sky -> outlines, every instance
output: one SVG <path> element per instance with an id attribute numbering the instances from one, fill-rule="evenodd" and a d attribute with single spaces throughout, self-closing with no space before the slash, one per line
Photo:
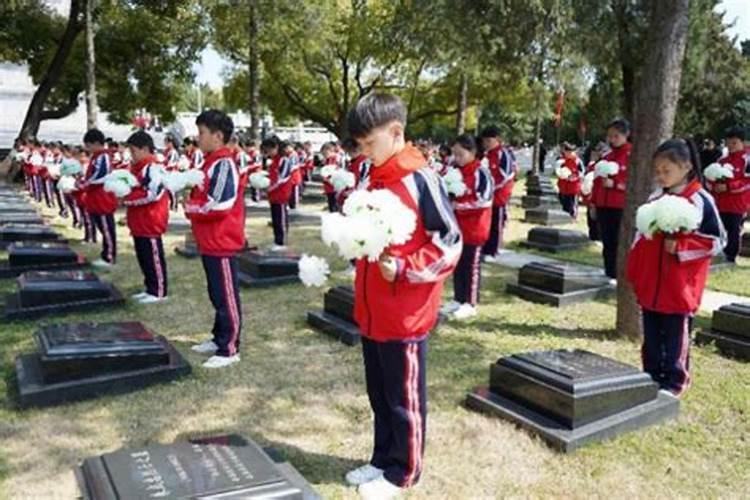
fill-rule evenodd
<path id="1" fill-rule="evenodd" d="M 193 65 L 197 76 L 196 81 L 200 83 L 207 83 L 210 87 L 217 89 L 223 87 L 223 79 L 222 74 L 223 70 L 229 63 L 218 54 L 213 48 L 209 47 L 201 53 L 201 60 Z M 734 26 L 729 31 L 732 36 L 738 36 L 738 40 L 750 39 L 750 13 L 748 9 L 750 0 L 723 0 L 718 8 L 725 10 L 727 14 L 725 18 L 728 23 L 734 22 Z M 70 0 L 44 0 L 63 14 L 67 12 Z"/>

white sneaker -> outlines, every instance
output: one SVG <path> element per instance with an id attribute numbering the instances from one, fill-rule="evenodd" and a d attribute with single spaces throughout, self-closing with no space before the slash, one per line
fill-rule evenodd
<path id="1" fill-rule="evenodd" d="M 113 264 L 103 260 L 104 259 L 97 259 L 91 263 L 92 266 L 103 269 L 111 269 L 113 266 Z"/>
<path id="2" fill-rule="evenodd" d="M 613 286 L 617 286 L 617 280 L 615 279 L 609 279 L 609 285 Z"/>
<path id="3" fill-rule="evenodd" d="M 444 314 L 451 314 L 455 312 L 460 308 L 461 304 L 455 300 L 451 300 L 451 301 L 445 304 L 441 307 L 440 312 Z"/>
<path id="4" fill-rule="evenodd" d="M 368 463 L 358 468 L 348 472 L 345 477 L 347 483 L 352 486 L 357 486 L 369 482 L 382 476 L 384 472 L 383 470 Z"/>
<path id="5" fill-rule="evenodd" d="M 391 483 L 381 476 L 381 477 L 365 483 L 359 486 L 358 492 L 363 500 L 387 500 L 394 499 L 400 496 L 403 489 Z"/>
<path id="6" fill-rule="evenodd" d="M 143 298 L 148 295 L 148 293 L 144 291 L 145 292 L 141 292 L 131 295 L 131 299 L 135 300 L 139 300 Z"/>
<path id="7" fill-rule="evenodd" d="M 460 320 L 467 319 L 473 317 L 477 315 L 477 311 L 475 307 L 467 303 L 461 304 L 459 308 L 453 313 L 453 318 Z"/>
<path id="8" fill-rule="evenodd" d="M 485 255 L 482 257 L 482 261 L 486 263 L 497 263 L 498 261 L 498 256 L 496 255 Z"/>
<path id="9" fill-rule="evenodd" d="M 162 302 L 167 300 L 167 297 L 159 297 L 148 294 L 146 294 L 146 295 L 137 301 L 141 304 L 150 304 L 155 303 Z"/>
<path id="10" fill-rule="evenodd" d="M 240 361 L 240 354 L 235 354 L 237 355 L 226 357 L 228 356 L 221 356 L 215 355 L 209 358 L 209 359 L 201 365 L 205 368 L 222 368 L 231 365 Z"/>
<path id="11" fill-rule="evenodd" d="M 287 247 L 283 245 L 278 245 L 274 244 L 268 249 L 272 252 L 279 252 L 286 251 L 287 249 Z"/>
<path id="12" fill-rule="evenodd" d="M 191 350 L 203 354 L 213 354 L 218 350 L 218 346 L 211 340 L 207 340 L 200 344 L 195 345 L 191 347 Z"/>

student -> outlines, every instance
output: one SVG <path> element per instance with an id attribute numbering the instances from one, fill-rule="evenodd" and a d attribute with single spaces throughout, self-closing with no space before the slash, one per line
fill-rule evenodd
<path id="1" fill-rule="evenodd" d="M 288 205 L 293 189 L 293 181 L 294 151 L 292 146 L 285 141 L 281 141 L 276 137 L 272 137 L 263 141 L 262 146 L 265 156 L 272 158 L 269 170 L 269 178 L 270 184 L 267 190 L 267 194 L 271 210 L 272 223 L 274 235 L 274 244 L 271 248 L 272 251 L 282 251 L 286 249 L 289 225 L 288 216 Z"/>
<path id="2" fill-rule="evenodd" d="M 581 201 L 586 207 L 588 236 L 591 241 L 600 241 L 599 228 L 595 216 L 595 209 L 593 205 L 593 193 L 591 192 L 585 193 L 581 192 Z M 596 163 L 601 159 L 602 154 L 606 147 L 606 145 L 602 142 L 593 147 L 590 152 L 589 157 L 590 160 L 585 170 L 584 177 L 591 172 L 594 172 Z"/>
<path id="3" fill-rule="evenodd" d="M 368 178 L 371 167 L 371 162 L 365 155 L 361 153 L 361 149 L 358 142 L 350 138 L 344 141 L 343 147 L 347 154 L 351 159 L 346 169 L 354 175 L 354 186 L 350 188 L 344 189 L 337 195 L 337 205 L 341 211 L 345 202 L 349 195 L 361 186 L 365 184 Z"/>
<path id="4" fill-rule="evenodd" d="M 516 160 L 511 150 L 503 145 L 502 137 L 498 127 L 491 126 L 484 129 L 481 133 L 482 144 L 495 185 L 494 190 L 491 225 L 489 238 L 483 247 L 482 253 L 489 262 L 497 258 L 499 252 L 503 246 L 503 235 L 508 218 L 508 206 L 514 185 L 517 172 Z"/>
<path id="5" fill-rule="evenodd" d="M 463 238 L 463 249 L 453 276 L 454 300 L 445 306 L 442 311 L 460 320 L 476 316 L 476 306 L 479 301 L 479 293 L 481 278 L 481 249 L 489 237 L 493 203 L 494 183 L 488 168 L 477 157 L 477 143 L 473 136 L 465 134 L 456 138 L 452 147 L 454 162 L 461 171 L 467 190 L 463 195 L 456 197 L 453 201 L 453 207 Z"/>
<path id="6" fill-rule="evenodd" d="M 333 166 L 337 168 L 341 168 L 341 160 L 336 150 L 336 145 L 333 143 L 327 143 L 322 146 L 321 152 L 323 156 L 325 166 Z M 328 209 L 330 213 L 334 213 L 339 210 L 334 187 L 327 179 L 323 179 L 324 191 L 326 195 Z"/>
<path id="7" fill-rule="evenodd" d="M 205 174 L 204 184 L 192 190 L 185 204 L 185 212 L 190 221 L 206 275 L 208 294 L 215 311 L 212 338 L 192 347 L 193 351 L 214 355 L 202 365 L 207 368 L 221 368 L 240 361 L 239 354 L 242 318 L 238 281 L 238 265 L 236 255 L 245 247 L 245 231 L 244 190 L 234 158 L 234 152 L 227 146 L 234 128 L 232 120 L 223 112 L 211 109 L 202 112 L 195 120 L 199 130 L 198 145 L 206 155 L 202 170 Z"/>
<path id="8" fill-rule="evenodd" d="M 416 230 L 406 244 L 390 247 L 375 263 L 362 258 L 357 261 L 354 314 L 361 331 L 367 391 L 375 418 L 374 449 L 369 463 L 348 473 L 345 478 L 350 484 L 359 486 L 360 495 L 366 499 L 392 499 L 406 488 L 415 485 L 420 478 L 425 439 L 426 407 L 425 358 L 428 335 L 436 323 L 444 281 L 453 271 L 461 250 L 461 235 L 443 184 L 418 150 L 404 139 L 406 108 L 398 97 L 387 94 L 371 94 L 362 98 L 350 112 L 348 118 L 349 133 L 362 145 L 362 153 L 373 161 L 367 189 L 388 189 L 418 216 Z"/>
<path id="9" fill-rule="evenodd" d="M 183 142 L 183 146 L 187 157 L 190 162 L 190 168 L 196 168 L 200 169 L 203 165 L 204 157 L 203 152 L 197 146 L 196 142 L 190 138 L 186 138 Z"/>
<path id="10" fill-rule="evenodd" d="M 699 308 L 712 257 L 720 253 L 726 238 L 717 209 L 711 196 L 701 186 L 701 165 L 694 145 L 679 139 L 671 139 L 659 146 L 653 156 L 654 176 L 659 187 L 649 202 L 667 194 L 683 197 L 701 210 L 701 222 L 696 230 L 671 235 L 658 232 L 649 238 L 638 232 L 627 261 L 627 278 L 631 283 L 642 310 L 644 337 L 642 348 L 643 368 L 662 388 L 680 397 L 690 386 L 690 333 L 694 314 Z"/>
<path id="11" fill-rule="evenodd" d="M 575 219 L 577 219 L 578 211 L 577 199 L 581 188 L 581 181 L 584 170 L 584 165 L 576 153 L 576 147 L 568 142 L 564 142 L 560 147 L 562 154 L 562 163 L 559 167 L 566 167 L 570 170 L 571 174 L 567 179 L 558 178 L 558 183 L 559 199 L 564 211 L 568 213 Z"/>
<path id="12" fill-rule="evenodd" d="M 85 192 L 85 209 L 92 223 L 102 235 L 102 250 L 100 258 L 91 264 L 97 267 L 104 268 L 110 268 L 115 264 L 117 255 L 117 239 L 114 215 L 118 205 L 118 201 L 114 194 L 104 190 L 104 179 L 112 171 L 109 153 L 105 145 L 105 138 L 102 132 L 97 129 L 91 129 L 83 136 L 84 148 L 91 156 L 83 180 L 83 188 Z"/>
<path id="13" fill-rule="evenodd" d="M 172 135 L 168 134 L 164 136 L 164 141 L 165 147 L 163 152 L 164 160 L 163 162 L 166 170 L 170 172 L 177 171 L 178 169 L 180 154 L 178 148 L 179 141 Z M 170 202 L 170 209 L 174 211 L 178 210 L 178 194 L 167 191 Z"/>
<path id="14" fill-rule="evenodd" d="M 716 200 L 721 219 L 727 232 L 727 244 L 723 251 L 727 261 L 735 263 L 738 254 L 741 246 L 741 236 L 743 224 L 750 200 L 750 155 L 746 154 L 744 145 L 745 135 L 744 130 L 738 126 L 728 130 L 725 136 L 728 154 L 719 160 L 720 164 L 730 167 L 733 171 L 733 177 L 725 182 L 707 182 L 707 186 Z"/>
<path id="15" fill-rule="evenodd" d="M 630 123 L 624 119 L 616 119 L 607 126 L 607 137 L 611 150 L 603 156 L 602 160 L 616 163 L 619 168 L 617 174 L 607 177 L 596 177 L 593 187 L 592 200 L 594 207 L 594 215 L 597 221 L 603 249 L 602 251 L 605 273 L 614 285 L 617 275 L 617 253 L 620 225 L 625 201 L 625 197 L 628 175 L 628 168 L 632 146 L 628 141 L 631 131 Z"/>

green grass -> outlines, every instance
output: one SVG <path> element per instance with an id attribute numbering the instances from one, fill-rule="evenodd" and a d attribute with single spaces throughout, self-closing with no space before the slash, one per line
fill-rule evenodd
<path id="1" fill-rule="evenodd" d="M 206 338 L 212 319 L 200 262 L 177 257 L 172 250 L 182 237 L 167 236 L 170 295 L 168 303 L 149 306 L 128 305 L 119 309 L 2 324 L 0 339 L 0 498 L 71 498 L 77 494 L 71 470 L 82 458 L 124 447 L 218 433 L 241 433 L 280 450 L 325 498 L 357 498 L 353 490 L 343 485 L 343 473 L 367 459 L 371 444 L 371 424 L 359 349 L 345 346 L 307 327 L 304 312 L 321 307 L 323 290 L 290 285 L 270 289 L 242 291 L 243 329 L 242 363 L 217 373 L 200 368 L 203 357 L 191 353 L 189 345 Z M 685 396 L 679 420 L 597 444 L 567 456 L 553 453 L 536 438 L 503 421 L 467 411 L 462 404 L 467 390 L 487 382 L 489 365 L 505 354 L 535 349 L 582 348 L 638 365 L 639 347 L 613 332 L 615 309 L 612 302 L 595 302 L 559 309 L 528 303 L 504 293 L 505 284 L 514 274 L 495 267 L 485 266 L 479 317 L 468 323 L 445 323 L 431 338 L 428 357 L 429 415 L 424 477 L 421 485 L 407 496 L 411 498 L 453 498 L 532 497 L 592 498 L 739 497 L 747 494 L 747 472 L 750 468 L 750 364 L 721 357 L 711 347 L 693 348 L 694 386 Z M 34 349 L 32 334 L 39 324 L 62 321 L 138 319 L 173 341 L 195 368 L 191 377 L 128 394 L 44 409 L 20 411 L 5 395 L 12 378 L 15 355 Z M 113 271 L 102 275 L 128 294 L 139 290 L 141 278 L 126 231 L 119 227 L 120 261 Z M 315 229 L 292 226 L 293 248 L 328 257 L 336 272 L 331 284 L 346 283 L 345 264 L 321 245 Z M 247 230 L 252 244 L 268 245 L 272 236 L 264 218 L 253 216 Z M 510 232 L 525 235 L 527 228 L 513 220 Z M 75 244 L 93 259 L 97 248 Z M 0 282 L 0 292 L 12 291 L 13 281 Z"/>

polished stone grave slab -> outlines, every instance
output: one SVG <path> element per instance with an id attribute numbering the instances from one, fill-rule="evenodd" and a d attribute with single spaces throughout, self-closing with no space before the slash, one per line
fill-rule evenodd
<path id="1" fill-rule="evenodd" d="M 195 258 L 199 256 L 199 252 L 194 236 L 192 232 L 188 232 L 184 237 L 184 242 L 180 245 L 175 248 L 175 252 L 179 255 L 183 257 L 190 258 Z"/>
<path id="2" fill-rule="evenodd" d="M 601 269 L 564 262 L 554 263 L 531 262 L 520 269 L 517 283 L 507 283 L 506 292 L 530 301 L 559 307 L 590 300 L 607 297 L 614 293 L 615 289 Z"/>
<path id="3" fill-rule="evenodd" d="M 573 218 L 567 213 L 560 209 L 540 208 L 533 208 L 525 211 L 523 222 L 533 224 L 547 226 L 569 224 L 574 222 Z"/>
<path id="4" fill-rule="evenodd" d="M 546 195 L 542 196 L 536 195 L 526 195 L 521 197 L 521 207 L 525 209 L 538 208 L 558 208 L 561 206 L 559 200 L 556 195 Z"/>
<path id="5" fill-rule="evenodd" d="M 66 243 L 52 242 L 31 242 L 16 242 L 9 245 L 7 249 L 9 259 L 0 261 L 0 278 L 7 278 L 17 276 L 28 271 L 42 271 L 78 269 L 89 265 L 84 256 L 75 252 Z"/>
<path id="6" fill-rule="evenodd" d="M 308 324 L 324 333 L 333 337 L 348 345 L 357 345 L 360 341 L 360 331 L 354 320 L 354 290 L 348 286 L 337 286 L 329 289 L 325 294 L 323 311 L 308 311 L 307 316 Z"/>
<path id="7" fill-rule="evenodd" d="M 679 411 L 679 400 L 670 394 L 660 391 L 649 375 L 631 366 L 587 351 L 577 350 L 554 350 L 523 353 L 502 358 L 490 367 L 490 386 L 478 387 L 467 395 L 466 403 L 469 408 L 508 420 L 535 434 L 556 450 L 568 453 L 590 443 L 612 438 L 620 434 L 676 417 Z"/>
<path id="8" fill-rule="evenodd" d="M 291 252 L 263 252 L 259 250 L 247 250 L 238 255 L 239 276 L 240 284 L 247 287 L 260 287 L 299 282 L 298 273 L 298 263 L 300 256 Z"/>
<path id="9" fill-rule="evenodd" d="M 696 342 L 700 344 L 712 343 L 723 353 L 741 360 L 750 360 L 750 304 L 735 303 L 721 307 L 714 312 L 710 329 L 699 332 L 696 337 Z"/>
<path id="10" fill-rule="evenodd" d="M 563 251 L 579 249 L 588 246 L 591 242 L 586 234 L 579 231 L 547 227 L 534 227 L 528 233 L 527 240 L 521 243 L 522 246 L 539 250 L 555 253 Z"/>
<path id="11" fill-rule="evenodd" d="M 5 249 L 12 243 L 22 241 L 63 241 L 58 233 L 48 226 L 40 224 L 9 224 L 0 227 L 0 249 Z"/>
<path id="12" fill-rule="evenodd" d="M 0 226 L 12 224 L 43 224 L 44 220 L 41 215 L 35 212 L 10 212 L 4 213 L 0 212 Z"/>

